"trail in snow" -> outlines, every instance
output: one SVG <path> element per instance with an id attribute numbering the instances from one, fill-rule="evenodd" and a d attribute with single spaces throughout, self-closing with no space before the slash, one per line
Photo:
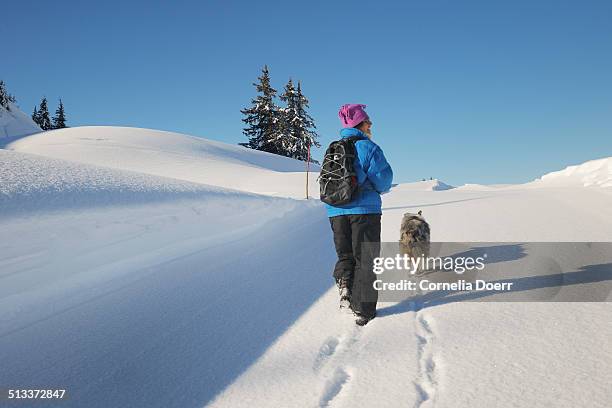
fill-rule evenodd
<path id="1" fill-rule="evenodd" d="M 414 328 L 417 344 L 417 357 L 418 375 L 414 382 L 417 394 L 417 399 L 415 403 L 415 408 L 434 407 L 438 383 L 438 375 L 434 358 L 434 334 L 426 311 L 422 310 L 422 305 L 418 302 L 413 302 L 414 316 Z"/>
<path id="2" fill-rule="evenodd" d="M 321 352 L 317 358 L 313 367 L 320 375 L 324 380 L 324 385 L 319 404 L 320 407 L 328 407 L 333 406 L 334 401 L 349 383 L 351 378 L 348 362 L 351 358 L 353 347 L 359 340 L 361 329 L 356 327 L 349 330 L 339 337 L 333 337 L 326 341 L 321 348 Z"/>

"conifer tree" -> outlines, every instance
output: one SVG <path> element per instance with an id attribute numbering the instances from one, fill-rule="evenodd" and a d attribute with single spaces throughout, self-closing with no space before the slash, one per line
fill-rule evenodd
<path id="1" fill-rule="evenodd" d="M 281 134 L 280 141 L 287 157 L 294 157 L 298 143 L 295 126 L 295 122 L 299 120 L 296 108 L 297 100 L 297 94 L 291 78 L 285 86 L 284 93 L 278 98 L 285 103 L 285 107 L 280 109 L 279 133 Z"/>
<path id="2" fill-rule="evenodd" d="M 291 79 L 290 78 L 280 99 L 286 102 L 286 106 L 283 110 L 284 140 L 290 153 L 289 157 L 304 161 L 308 160 L 308 151 L 309 147 L 321 147 L 317 140 L 318 136 L 314 130 L 316 127 L 312 118 L 306 110 L 309 106 L 309 101 L 303 94 L 301 90 L 301 84 L 298 80 L 298 86 L 296 90 Z M 311 159 L 311 162 L 317 163 L 315 160 Z"/>
<path id="3" fill-rule="evenodd" d="M 16 103 L 16 98 L 7 91 L 4 81 L 0 80 L 0 105 L 9 111 L 11 110 L 10 103 Z"/>
<path id="4" fill-rule="evenodd" d="M 59 106 L 55 113 L 55 115 L 53 118 L 53 129 L 57 129 L 66 128 L 66 120 L 65 116 L 64 107 L 61 99 L 59 99 Z"/>
<path id="5" fill-rule="evenodd" d="M 35 105 L 34 110 L 32 114 L 32 119 L 40 128 L 40 116 L 38 111 L 38 107 L 39 106 Z"/>
<path id="6" fill-rule="evenodd" d="M 309 107 L 309 100 L 303 95 L 300 81 L 298 81 L 297 94 L 297 102 L 298 100 L 297 109 L 298 115 L 301 119 L 302 130 L 301 137 L 302 143 L 306 146 L 310 146 L 321 147 L 320 143 L 316 139 L 320 136 L 315 132 L 316 126 L 314 120 L 308 113 L 307 110 Z"/>
<path id="7" fill-rule="evenodd" d="M 40 106 L 38 113 L 39 122 L 36 123 L 41 127 L 41 129 L 44 131 L 52 129 L 51 120 L 49 115 L 47 103 L 47 100 L 44 96 L 41 101 Z"/>
<path id="8" fill-rule="evenodd" d="M 274 98 L 276 95 L 276 90 L 271 87 L 269 73 L 267 65 L 262 69 L 262 75 L 258 77 L 259 83 L 253 83 L 260 95 L 253 99 L 251 107 L 241 110 L 241 113 L 246 116 L 242 121 L 249 126 L 244 128 L 243 132 L 250 140 L 245 143 L 240 143 L 240 145 L 254 149 L 277 154 L 283 154 L 281 141 L 282 137 L 279 131 L 280 125 L 280 115 L 278 107 L 274 104 Z"/>
<path id="9" fill-rule="evenodd" d="M 8 94 L 4 81 L 0 80 L 0 106 L 1 106 L 10 111 L 10 107 L 9 102 L 14 102 L 14 98 L 10 95 Z"/>

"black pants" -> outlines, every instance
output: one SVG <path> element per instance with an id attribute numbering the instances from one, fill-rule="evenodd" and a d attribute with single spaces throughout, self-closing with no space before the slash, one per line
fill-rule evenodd
<path id="1" fill-rule="evenodd" d="M 337 282 L 343 278 L 348 280 L 351 290 L 351 306 L 353 310 L 367 317 L 371 317 L 375 314 L 378 292 L 372 287 L 376 277 L 373 271 L 373 260 L 380 255 L 381 214 L 360 214 L 358 215 L 344 215 L 329 218 L 334 237 L 335 248 L 338 258 L 333 275 Z"/>

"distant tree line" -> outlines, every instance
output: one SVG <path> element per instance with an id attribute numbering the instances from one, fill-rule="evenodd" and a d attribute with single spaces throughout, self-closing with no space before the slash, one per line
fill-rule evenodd
<path id="1" fill-rule="evenodd" d="M 42 98 L 40 106 L 35 106 L 32 116 L 33 121 L 43 130 L 66 128 L 66 116 L 63 103 L 61 99 L 59 99 L 59 105 L 55 112 L 55 116 L 51 117 L 48 110 L 47 98 Z M 11 110 L 10 103 L 16 103 L 16 98 L 7 91 L 4 81 L 0 80 L 0 105 L 9 111 Z"/>
<path id="2" fill-rule="evenodd" d="M 48 110 L 48 106 L 46 97 L 43 97 L 40 103 L 40 107 L 35 105 L 32 115 L 33 121 L 44 131 L 54 129 L 66 128 L 66 118 L 63 103 L 60 97 L 58 107 L 55 112 L 55 115 L 51 118 Z"/>
<path id="3" fill-rule="evenodd" d="M 264 66 L 258 83 L 253 84 L 259 94 L 251 103 L 251 107 L 243 109 L 241 113 L 246 117 L 241 120 L 248 125 L 242 132 L 250 141 L 238 144 L 246 147 L 276 154 L 304 161 L 308 160 L 308 151 L 311 146 L 318 147 L 316 128 L 313 118 L 305 111 L 309 106 L 309 100 L 302 94 L 301 84 L 299 80 L 296 88 L 291 78 L 287 83 L 283 94 L 278 98 L 285 103 L 285 107 L 280 107 L 275 103 L 276 91 L 271 85 L 268 67 Z M 310 158 L 311 162 L 318 163 Z"/>

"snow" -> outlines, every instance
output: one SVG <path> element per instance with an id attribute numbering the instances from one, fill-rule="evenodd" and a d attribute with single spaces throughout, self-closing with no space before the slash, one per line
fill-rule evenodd
<path id="1" fill-rule="evenodd" d="M 245 373 L 213 402 L 214 407 L 277 406 L 351 406 L 488 407 L 492 406 L 545 407 L 555 400 L 555 406 L 575 407 L 586 401 L 588 406 L 607 407 L 612 399 L 608 385 L 612 379 L 612 356 L 602 349 L 612 346 L 611 303 L 466 303 L 452 302 L 418 307 L 408 304 L 379 304 L 379 317 L 362 330 L 354 329 L 352 318 L 332 313 L 337 307 L 337 292 L 332 288 Z M 420 191 L 400 185 L 384 197 L 382 241 L 396 241 L 399 237 L 399 227 L 403 213 L 421 211 L 432 227 L 432 242 L 519 242 L 610 241 L 612 237 L 612 197 L 604 191 L 580 188 L 538 189 L 520 188 L 498 191 Z"/>
<path id="2" fill-rule="evenodd" d="M 310 407 L 314 406 L 517 407 L 609 407 L 612 400 L 612 329 L 610 293 L 605 303 L 539 303 L 463 302 L 447 297 L 435 302 L 379 303 L 379 316 L 363 328 L 356 327 L 353 318 L 337 311 L 337 292 L 330 277 L 335 258 L 328 219 L 319 200 L 304 200 L 303 163 L 213 141 L 173 133 L 131 128 L 87 127 L 52 131 L 21 138 L 0 152 L 0 388 L 66 387 L 70 399 L 55 404 L 36 401 L 36 406 L 227 407 Z M 432 241 L 502 242 L 612 242 L 612 191 L 601 183 L 585 187 L 582 178 L 591 173 L 604 180 L 606 166 L 588 164 L 579 171 L 529 184 L 436 190 L 439 181 L 400 184 L 383 196 L 382 240 L 397 241 L 402 214 L 421 210 L 432 227 Z M 311 194 L 316 195 L 316 174 L 311 176 Z"/>
<path id="3" fill-rule="evenodd" d="M 85 164 L 8 150 L 0 150 L 0 205 L 2 209 L 0 217 L 12 217 L 22 214 L 30 215 L 35 212 L 70 211 L 79 208 L 95 207 L 174 200 L 188 198 L 196 198 L 220 196 L 230 201 L 235 194 L 228 190 L 201 184 L 135 172 Z"/>
<path id="4" fill-rule="evenodd" d="M 514 186 L 511 184 L 487 184 L 487 185 L 472 183 L 467 183 L 460 186 L 456 187 L 457 189 L 468 190 L 486 190 L 503 188 L 508 187 L 512 188 Z"/>
<path id="5" fill-rule="evenodd" d="M 393 191 L 406 191 L 410 190 L 423 191 L 441 191 L 453 189 L 454 187 L 443 182 L 437 179 L 433 179 L 431 180 L 427 180 L 409 183 L 403 183 L 397 186 Z"/>
<path id="6" fill-rule="evenodd" d="M 6 138 L 17 137 L 40 132 L 42 130 L 33 121 L 31 117 L 22 112 L 16 104 L 9 102 L 10 111 L 0 105 L 0 139 Z"/>
<path id="7" fill-rule="evenodd" d="M 587 187 L 612 187 L 612 157 L 593 160 L 577 165 L 569 166 L 562 170 L 553 172 L 546 174 L 533 182 L 543 185 L 577 185 Z"/>
<path id="8" fill-rule="evenodd" d="M 53 130 L 20 139 L 7 145 L 7 149 L 87 164 L 137 172 L 251 192 L 300 198 L 305 196 L 305 162 L 202 138 L 170 132 L 136 128 L 95 126 Z M 288 178 L 294 181 L 285 191 L 277 191 L 273 186 L 280 185 Z M 313 182 L 316 177 L 311 177 L 312 191 L 317 190 Z M 318 166 L 311 165 L 311 169 L 318 172 Z"/>

